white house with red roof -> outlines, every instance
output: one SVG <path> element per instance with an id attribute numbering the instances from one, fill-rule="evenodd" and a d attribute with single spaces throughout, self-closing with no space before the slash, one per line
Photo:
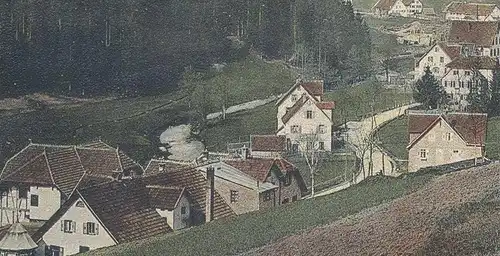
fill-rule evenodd
<path id="1" fill-rule="evenodd" d="M 314 146 L 320 150 L 331 151 L 332 147 L 332 112 L 336 103 L 322 100 L 324 92 L 324 83 L 321 79 L 309 82 L 297 81 L 295 85 L 291 88 L 277 101 L 276 105 L 278 110 L 277 115 L 278 124 L 277 131 L 277 136 L 281 135 L 286 137 L 287 149 L 297 151 L 306 149 L 306 145 L 302 145 L 301 140 L 302 136 L 312 134 L 317 135 L 317 141 Z"/>
<path id="2" fill-rule="evenodd" d="M 445 7 L 444 11 L 446 20 L 462 20 L 485 21 L 494 21 L 499 20 L 500 16 L 500 10 L 496 4 L 481 3 L 477 3 L 457 2 L 453 1 Z"/>
<path id="3" fill-rule="evenodd" d="M 409 143 L 407 147 L 408 153 L 408 172 L 414 172 L 425 167 L 447 164 L 484 157 L 484 151 L 487 123 L 487 115 L 482 113 L 433 113 L 422 111 L 409 111 L 408 116 L 408 123 Z"/>
<path id="4" fill-rule="evenodd" d="M 417 0 L 378 0 L 372 8 L 372 12 L 376 15 L 396 15 L 405 17 L 414 16 L 423 12 L 423 5 L 421 1 Z"/>

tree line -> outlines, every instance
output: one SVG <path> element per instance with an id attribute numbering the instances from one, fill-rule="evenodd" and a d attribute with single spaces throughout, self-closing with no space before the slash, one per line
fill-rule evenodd
<path id="1" fill-rule="evenodd" d="M 366 77 L 370 69 L 370 41 L 367 27 L 359 16 L 355 15 L 350 4 L 337 0 L 167 0 L 80 0 L 72 1 L 50 0 L 9 0 L 0 2 L 0 69 L 2 97 L 21 95 L 41 91 L 77 96 L 88 96 L 108 94 L 131 95 L 174 90 L 186 68 L 207 69 L 211 64 L 230 61 L 244 57 L 251 51 L 271 59 L 284 59 L 301 69 L 307 76 L 339 81 L 352 82 Z M 244 47 L 235 49 L 232 45 L 234 41 L 244 42 Z"/>

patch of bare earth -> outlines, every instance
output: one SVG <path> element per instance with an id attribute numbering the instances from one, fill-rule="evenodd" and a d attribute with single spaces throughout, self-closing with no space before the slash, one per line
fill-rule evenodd
<path id="1" fill-rule="evenodd" d="M 53 96 L 41 93 L 36 93 L 24 96 L 16 98 L 6 98 L 0 100 L 0 110 L 20 110 L 29 109 L 33 106 L 30 106 L 30 101 L 39 103 L 47 106 L 66 105 L 76 105 L 82 103 L 92 103 L 104 101 L 114 99 L 112 98 L 97 98 L 91 99 L 70 97 L 60 96 Z"/>
<path id="2" fill-rule="evenodd" d="M 337 221 L 331 224 L 285 238 L 250 253 L 260 255 L 415 255 L 421 255 L 425 250 L 433 235 L 439 231 L 440 227 L 439 223 L 441 219 L 449 215 L 466 203 L 472 203 L 480 201 L 500 186 L 500 164 L 493 164 L 486 166 L 473 168 L 456 173 L 445 175 L 437 178 L 420 190 L 402 198 L 396 200 L 386 206 L 380 207 L 372 212 L 366 212 L 356 217 Z M 310 214 L 314 214 L 313 208 Z"/>

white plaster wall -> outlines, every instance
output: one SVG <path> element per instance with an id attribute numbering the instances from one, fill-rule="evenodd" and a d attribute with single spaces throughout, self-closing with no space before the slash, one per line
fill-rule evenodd
<path id="1" fill-rule="evenodd" d="M 177 230 L 189 227 L 189 223 L 188 221 L 190 214 L 190 205 L 189 201 L 185 195 L 183 195 L 180 200 L 177 206 L 174 210 L 171 211 L 167 210 L 156 209 L 160 216 L 166 218 L 167 222 L 167 223 L 173 230 Z M 181 208 L 186 206 L 186 210 L 185 214 L 181 214 Z"/>
<path id="2" fill-rule="evenodd" d="M 116 245 L 116 244 L 112 238 L 100 224 L 85 204 L 84 208 L 76 207 L 76 203 L 81 200 L 77 200 L 70 208 L 45 234 L 43 238 L 46 244 L 64 248 L 64 255 L 71 255 L 79 253 L 79 246 L 87 246 L 92 250 L 94 249 Z M 83 223 L 87 222 L 93 222 L 99 225 L 99 235 L 89 235 L 83 234 Z M 61 220 L 71 220 L 76 222 L 76 233 L 66 233 L 61 230 Z"/>
<path id="3" fill-rule="evenodd" d="M 314 103 L 310 104 L 307 102 L 300 111 L 289 120 L 284 129 L 279 132 L 278 135 L 284 135 L 291 140 L 292 144 L 298 143 L 300 140 L 301 134 L 315 133 L 320 125 L 325 125 L 325 133 L 318 135 L 320 141 L 324 141 L 325 145 L 325 151 L 331 151 L 332 136 L 331 138 L 332 125 L 331 122 Z M 291 127 L 294 125 L 299 125 L 301 128 L 301 133 L 291 133 Z M 313 119 L 306 119 L 306 112 L 309 110 L 313 111 Z M 331 110 L 324 110 L 327 115 L 331 117 Z"/>
<path id="4" fill-rule="evenodd" d="M 472 146 L 468 146 L 449 125 L 441 120 L 438 124 L 437 124 L 422 138 L 409 149 L 409 158 L 408 169 L 410 172 L 414 172 L 424 167 L 433 166 L 451 163 L 469 159 L 477 158 L 482 156 L 482 147 Z M 420 157 L 420 153 L 421 149 L 427 149 L 427 159 L 423 161 Z M 451 133 L 451 140 L 447 140 L 446 133 Z M 453 150 L 458 150 L 458 153 L 454 153 Z"/>
<path id="5" fill-rule="evenodd" d="M 305 94 L 309 99 L 314 101 L 315 102 L 316 102 L 320 99 L 317 99 L 309 95 L 306 91 L 302 86 L 297 86 L 289 95 L 284 98 L 280 105 L 278 105 L 277 115 L 278 125 L 277 129 L 278 129 L 283 126 L 282 118 L 285 114 L 287 109 L 293 106 L 297 100 L 301 98 L 301 96 Z M 292 100 L 292 95 L 296 96 L 296 100 Z"/>
<path id="6" fill-rule="evenodd" d="M 424 75 L 425 69 L 428 65 L 432 72 L 437 67 L 439 71 L 437 73 L 433 72 L 433 73 L 437 78 L 444 77 L 446 70 L 446 65 L 452 61 L 452 60 L 443 50 L 439 45 L 435 45 L 421 60 L 418 60 L 418 67 L 416 64 L 415 71 L 416 76 L 415 79 L 420 79 Z M 443 58 L 443 62 L 441 62 L 441 58 Z"/>
<path id="7" fill-rule="evenodd" d="M 60 191 L 56 188 L 52 187 L 41 187 L 31 186 L 28 196 L 28 203 L 30 211 L 30 220 L 47 220 L 60 208 L 61 204 L 61 195 Z M 31 199 L 31 195 L 38 195 L 38 207 L 32 206 L 30 201 Z"/>

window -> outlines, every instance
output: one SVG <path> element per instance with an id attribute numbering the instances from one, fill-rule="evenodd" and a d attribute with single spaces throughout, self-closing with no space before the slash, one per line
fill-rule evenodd
<path id="1" fill-rule="evenodd" d="M 472 87 L 472 81 L 468 81 L 467 84 L 469 89 L 473 88 Z"/>
<path id="2" fill-rule="evenodd" d="M 291 97 L 291 101 L 293 102 L 297 101 L 297 95 L 296 94 L 292 94 Z"/>
<path id="3" fill-rule="evenodd" d="M 74 233 L 76 230 L 76 222 L 75 222 L 71 220 L 62 220 L 61 223 L 61 231 L 63 231 L 65 233 Z"/>
<path id="4" fill-rule="evenodd" d="M 451 81 L 451 83 L 450 81 L 451 87 L 455 87 L 456 83 L 455 81 Z"/>
<path id="5" fill-rule="evenodd" d="M 282 202 L 282 204 L 286 204 L 290 201 L 289 200 L 288 198 L 284 198 Z"/>
<path id="6" fill-rule="evenodd" d="M 310 150 L 314 149 L 314 142 L 309 141 L 307 142 L 306 143 L 306 150 Z"/>
<path id="7" fill-rule="evenodd" d="M 326 126 L 324 125 L 319 125 L 318 130 L 319 133 L 322 134 L 326 133 Z"/>
<path id="8" fill-rule="evenodd" d="M 437 48 L 436 46 L 434 49 L 435 52 L 438 52 L 439 50 L 438 46 Z"/>
<path id="9" fill-rule="evenodd" d="M 459 152 L 459 150 L 453 150 L 453 152 L 454 154 L 458 154 Z"/>
<path id="10" fill-rule="evenodd" d="M 79 246 L 79 253 L 82 253 L 90 251 L 90 248 L 87 246 Z"/>
<path id="11" fill-rule="evenodd" d="M 184 206 L 182 207 L 181 208 L 181 214 L 186 214 L 186 207 Z"/>
<path id="12" fill-rule="evenodd" d="M 298 125 L 292 125 L 291 128 L 291 133 L 300 133 L 300 126 Z"/>
<path id="13" fill-rule="evenodd" d="M 289 186 L 291 183 L 291 175 L 289 174 L 285 174 L 284 179 L 284 184 L 285 186 Z"/>
<path id="14" fill-rule="evenodd" d="M 83 234 L 92 235 L 98 235 L 99 229 L 98 224 L 91 222 L 85 222 L 87 223 L 83 223 Z"/>
<path id="15" fill-rule="evenodd" d="M 76 207 L 83 208 L 84 208 L 84 203 L 82 201 L 78 201 L 76 204 Z"/>
<path id="16" fill-rule="evenodd" d="M 319 150 L 325 150 L 325 143 L 322 141 L 320 141 L 319 144 Z"/>
<path id="17" fill-rule="evenodd" d="M 294 195 L 292 198 L 292 202 L 297 201 L 297 195 Z"/>
<path id="18" fill-rule="evenodd" d="M 444 87 L 447 87 L 448 85 L 448 81 L 444 81 Z"/>
<path id="19" fill-rule="evenodd" d="M 265 191 L 263 196 L 264 196 L 263 200 L 265 201 L 269 201 L 271 200 L 271 196 L 270 191 Z"/>
<path id="20" fill-rule="evenodd" d="M 230 202 L 233 203 L 237 202 L 238 200 L 238 191 L 234 190 L 230 190 Z"/>
<path id="21" fill-rule="evenodd" d="M 307 111 L 306 112 L 306 118 L 308 119 L 312 119 L 313 117 L 313 111 L 309 110 Z"/>
<path id="22" fill-rule="evenodd" d="M 453 75 L 458 75 L 459 73 L 459 71 L 458 70 L 454 70 L 453 73 Z"/>
<path id="23" fill-rule="evenodd" d="M 432 70 L 433 73 L 439 73 L 439 68 L 438 67 L 434 67 Z"/>
<path id="24" fill-rule="evenodd" d="M 444 63 L 444 57 L 440 57 L 440 63 Z"/>
<path id="25" fill-rule="evenodd" d="M 31 206 L 36 207 L 40 206 L 39 205 L 39 199 L 38 195 L 31 195 Z"/>
<path id="26" fill-rule="evenodd" d="M 470 71 L 465 71 L 465 75 L 469 76 L 471 74 Z"/>
<path id="27" fill-rule="evenodd" d="M 433 57 L 431 56 L 428 57 L 428 62 L 433 62 Z"/>
<path id="28" fill-rule="evenodd" d="M 421 149 L 420 152 L 420 159 L 422 160 L 426 160 L 427 158 L 427 150 L 425 149 Z"/>
<path id="29" fill-rule="evenodd" d="M 458 82 L 460 83 L 460 87 L 462 88 L 466 87 L 464 85 L 464 82 L 462 81 Z"/>
<path id="30" fill-rule="evenodd" d="M 452 135 L 451 133 L 446 133 L 446 139 L 447 141 L 451 141 Z"/>

